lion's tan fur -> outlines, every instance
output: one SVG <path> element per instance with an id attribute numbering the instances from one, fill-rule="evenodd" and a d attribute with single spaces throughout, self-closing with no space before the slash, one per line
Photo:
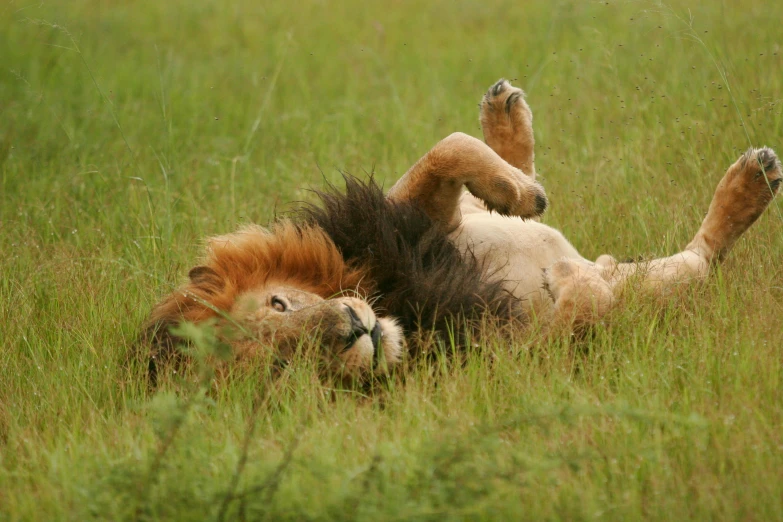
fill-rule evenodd
<path id="1" fill-rule="evenodd" d="M 644 292 L 662 293 L 707 275 L 711 266 L 723 259 L 742 233 L 758 218 L 776 194 L 783 178 L 780 162 L 771 149 L 751 149 L 732 165 L 719 183 L 705 219 L 691 242 L 678 254 L 641 263 L 618 263 L 610 256 L 602 256 L 595 262 L 584 259 L 559 231 L 531 219 L 540 215 L 548 204 L 543 188 L 535 180 L 532 115 L 521 91 L 502 79 L 491 87 L 482 100 L 479 112 L 486 143 L 462 133 L 452 134 L 434 146 L 388 191 L 386 203 L 418 206 L 466 257 L 482 259 L 502 281 L 505 290 L 556 328 L 568 330 L 591 325 L 607 314 L 630 285 Z M 345 363 L 367 371 L 382 348 L 386 363 L 398 362 L 403 344 L 401 331 L 392 318 L 376 318 L 371 305 L 361 298 L 375 291 L 366 268 L 349 264 L 323 229 L 282 220 L 268 229 L 255 226 L 209 240 L 205 263 L 191 270 L 189 283 L 163 300 L 152 312 L 148 325 L 168 325 L 182 319 L 197 322 L 226 313 L 266 341 L 288 346 L 312 328 L 320 326 L 333 350 L 341 349 L 339 358 Z M 383 327 L 386 338 L 380 343 L 370 344 L 370 329 Z M 293 313 L 283 314 L 274 300 L 281 296 L 289 300 Z"/>

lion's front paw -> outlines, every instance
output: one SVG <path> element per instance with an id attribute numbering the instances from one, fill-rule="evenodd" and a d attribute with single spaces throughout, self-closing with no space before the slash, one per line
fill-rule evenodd
<path id="1" fill-rule="evenodd" d="M 520 169 L 529 176 L 535 177 L 534 158 L 533 148 L 534 144 L 532 125 L 532 113 L 526 101 L 524 92 L 520 89 L 513 86 L 505 79 L 501 79 L 489 88 L 482 99 L 480 106 L 480 119 L 486 143 L 509 163 Z"/>
<path id="2" fill-rule="evenodd" d="M 500 125 L 508 125 L 509 122 L 512 126 L 519 127 L 520 123 L 525 119 L 532 120 L 532 113 L 526 103 L 522 89 L 512 86 L 510 82 L 504 79 L 501 79 L 491 86 L 485 94 L 481 103 L 481 109 L 482 117 L 497 118 Z"/>
<path id="3" fill-rule="evenodd" d="M 502 215 L 529 218 L 540 216 L 548 206 L 548 201 L 545 191 L 541 185 L 517 169 L 508 169 L 508 172 L 496 173 L 483 179 L 467 182 L 466 186 L 473 195 L 483 200 L 488 210 L 497 212 Z"/>

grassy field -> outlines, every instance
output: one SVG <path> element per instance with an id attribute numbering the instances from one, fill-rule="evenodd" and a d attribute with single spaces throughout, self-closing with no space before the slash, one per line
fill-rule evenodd
<path id="1" fill-rule="evenodd" d="M 775 201 L 710 281 L 667 307 L 638 304 L 620 314 L 573 358 L 559 342 L 533 350 L 531 337 L 510 344 L 488 336 L 462 365 L 417 364 L 400 380 L 368 395 L 329 388 L 307 364 L 293 367 L 274 383 L 252 368 L 213 392 L 196 385 L 182 393 L 147 394 L 143 374 L 126 369 L 122 362 L 152 304 L 183 276 L 200 252 L 200 239 L 250 221 L 263 223 L 344 170 L 357 174 L 373 171 L 388 186 L 437 140 L 458 129 L 478 136 L 477 103 L 485 88 L 502 76 L 525 88 L 535 115 L 538 171 L 552 202 L 544 221 L 558 227 L 590 259 L 607 252 L 619 257 L 673 253 L 694 234 L 722 172 L 746 147 L 768 145 L 783 153 L 783 3 L 755 0 L 660 4 L 644 1 L 412 2 L 70 0 L 66 2 L 3 1 L 0 13 L 0 520 L 638 520 L 783 520 L 783 337 L 779 321 L 782 300 L 783 208 Z"/>

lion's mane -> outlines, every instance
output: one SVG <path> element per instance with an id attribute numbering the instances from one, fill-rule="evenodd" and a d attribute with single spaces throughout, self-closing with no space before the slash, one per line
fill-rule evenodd
<path id="1" fill-rule="evenodd" d="M 495 276 L 489 268 L 469 252 L 461 253 L 443 230 L 423 211 L 413 203 L 392 202 L 385 197 L 382 189 L 372 177 L 366 182 L 344 174 L 345 190 L 341 191 L 331 184 L 325 191 L 316 191 L 319 203 L 305 205 L 297 212 L 299 221 L 317 226 L 327 234 L 350 265 L 360 267 L 367 273 L 378 299 L 374 306 L 380 314 L 396 317 L 406 334 L 432 332 L 446 339 L 459 338 L 464 330 L 464 321 L 474 319 L 486 312 L 509 319 L 523 319 L 523 313 L 517 299 L 503 288 L 503 280 Z"/>

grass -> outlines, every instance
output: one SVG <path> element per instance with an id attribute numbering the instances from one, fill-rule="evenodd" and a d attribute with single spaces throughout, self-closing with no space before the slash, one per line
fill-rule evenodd
<path id="1" fill-rule="evenodd" d="M 747 147 L 768 144 L 783 152 L 783 56 L 779 35 L 783 4 L 758 0 L 661 4 L 643 1 L 395 2 L 111 1 L 83 0 L 47 3 L 7 1 L 0 5 L 0 394 L 0 520 L 237 520 L 646 519 L 783 520 L 783 383 L 780 316 L 783 244 L 781 203 L 774 203 L 709 282 L 666 308 L 640 303 L 624 311 L 574 359 L 561 344 L 531 349 L 531 339 L 508 344 L 489 335 L 461 365 L 415 363 L 405 377 L 368 396 L 330 388 L 304 363 L 273 384 L 255 367 L 215 390 L 197 383 L 181 393 L 146 394 L 142 373 L 129 372 L 121 363 L 150 307 L 193 265 L 203 236 L 230 231 L 242 222 L 264 222 L 342 171 L 374 171 L 388 186 L 434 143 L 454 130 L 479 135 L 476 104 L 487 86 L 503 75 L 525 88 L 536 118 L 537 166 L 552 202 L 544 221 L 560 228 L 586 257 L 674 253 L 695 232 L 722 171 Z"/>

